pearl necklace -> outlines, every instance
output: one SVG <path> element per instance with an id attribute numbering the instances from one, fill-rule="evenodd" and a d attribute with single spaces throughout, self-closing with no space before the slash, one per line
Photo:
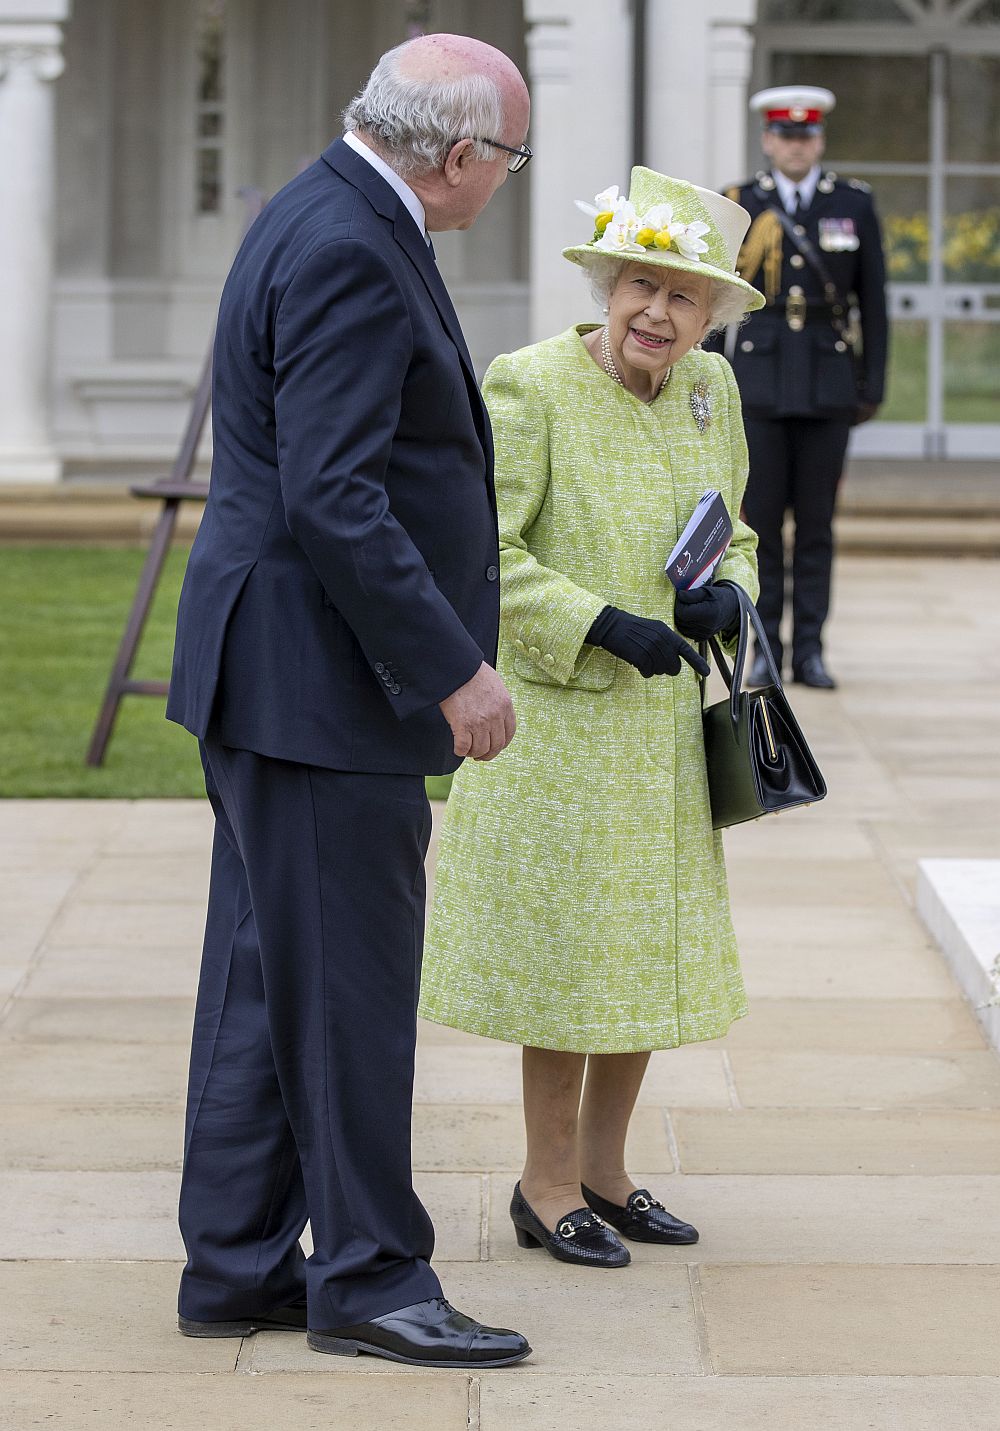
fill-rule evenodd
<path id="1" fill-rule="evenodd" d="M 612 356 L 608 327 L 606 325 L 602 330 L 601 345 L 602 360 L 606 374 L 616 383 L 624 389 L 625 385 L 617 369 Z M 654 397 L 658 396 L 672 376 L 673 366 L 667 368 L 666 373 L 660 384 Z"/>

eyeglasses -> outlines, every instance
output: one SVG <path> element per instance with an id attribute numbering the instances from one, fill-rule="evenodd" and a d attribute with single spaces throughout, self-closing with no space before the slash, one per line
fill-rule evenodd
<path id="1" fill-rule="evenodd" d="M 510 173 L 517 173 L 526 166 L 533 156 L 533 151 L 526 143 L 522 143 L 519 147 L 515 148 L 495 140 L 482 138 L 477 138 L 475 142 L 487 145 L 504 151 L 513 157 L 508 159 L 507 168 Z"/>

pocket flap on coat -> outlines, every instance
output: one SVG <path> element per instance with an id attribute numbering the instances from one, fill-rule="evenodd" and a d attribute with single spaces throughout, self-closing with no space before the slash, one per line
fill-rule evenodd
<path id="1" fill-rule="evenodd" d="M 569 690 L 576 689 L 594 691 L 602 691 L 610 688 L 616 679 L 618 659 L 609 652 L 599 647 L 585 646 L 574 673 L 565 683 L 558 680 L 526 653 L 521 651 L 515 651 L 513 666 L 514 674 L 527 682 Z"/>

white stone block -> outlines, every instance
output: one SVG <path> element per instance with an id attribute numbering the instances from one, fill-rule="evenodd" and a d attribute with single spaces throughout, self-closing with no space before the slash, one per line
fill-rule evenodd
<path id="1" fill-rule="evenodd" d="M 926 859 L 918 861 L 917 910 L 945 955 L 965 995 L 969 999 L 993 1047 L 1000 1052 L 1000 1004 L 989 1001 L 1000 996 L 1000 860 L 973 859 Z"/>

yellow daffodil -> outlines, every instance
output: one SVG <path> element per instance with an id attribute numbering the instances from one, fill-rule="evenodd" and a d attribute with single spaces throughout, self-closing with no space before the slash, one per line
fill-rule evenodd
<path id="1" fill-rule="evenodd" d="M 653 241 L 658 249 L 665 250 L 670 250 L 673 240 L 669 230 L 664 228 L 655 233 L 653 237 Z"/>
<path id="2" fill-rule="evenodd" d="M 596 215 L 595 222 L 595 232 L 598 237 L 602 235 L 613 217 L 613 211 L 605 211 Z"/>
<path id="3" fill-rule="evenodd" d="M 635 236 L 635 242 L 645 248 L 647 248 L 653 243 L 655 236 L 655 230 L 649 227 L 642 227 L 637 232 Z"/>

